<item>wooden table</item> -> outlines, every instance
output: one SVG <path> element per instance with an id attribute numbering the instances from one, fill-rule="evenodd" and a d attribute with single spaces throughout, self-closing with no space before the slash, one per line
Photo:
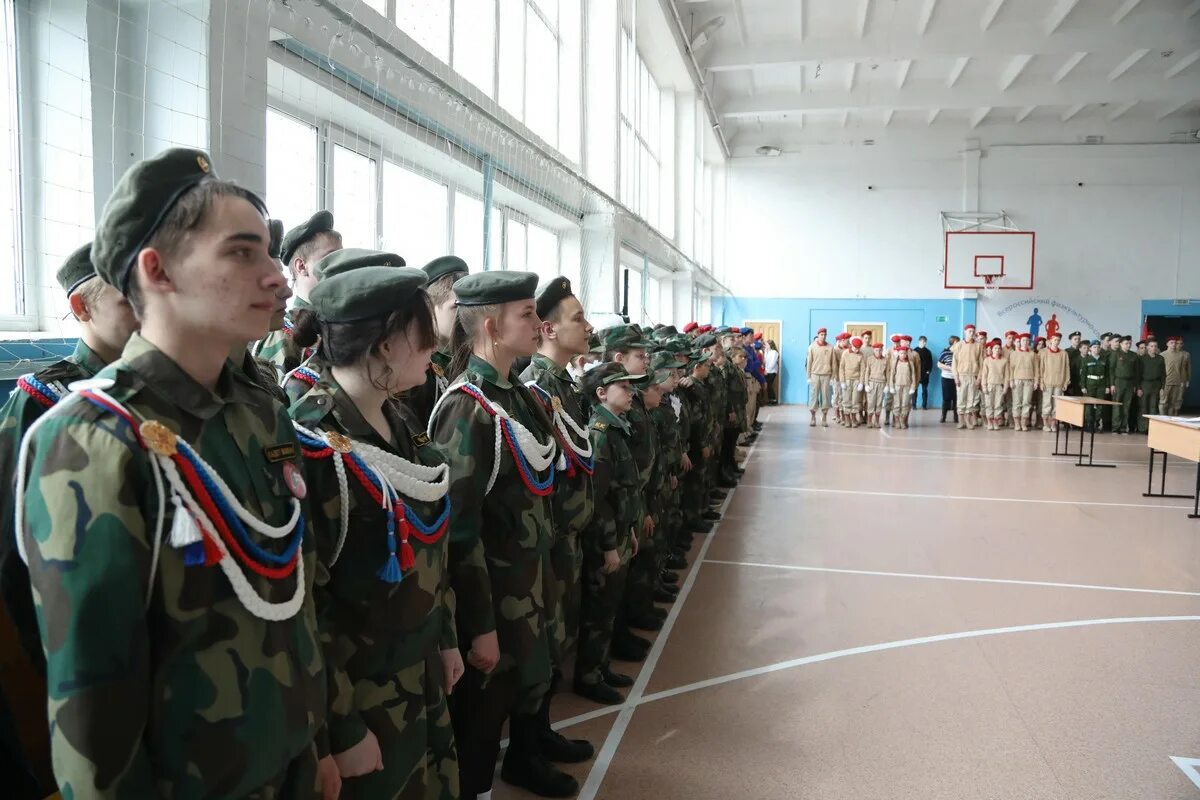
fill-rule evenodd
<path id="1" fill-rule="evenodd" d="M 1066 430 L 1066 450 L 1060 451 L 1058 431 L 1056 431 L 1055 448 L 1053 455 L 1077 456 L 1078 460 L 1076 466 L 1084 467 L 1115 468 L 1115 464 L 1094 463 L 1094 446 L 1095 424 L 1087 425 L 1088 406 L 1118 406 L 1118 402 L 1086 396 L 1071 396 L 1061 395 L 1054 398 L 1055 406 L 1054 417 L 1061 425 L 1074 426 L 1080 430 L 1079 452 L 1075 453 L 1069 451 L 1070 427 Z M 1084 432 L 1090 433 L 1090 440 L 1087 463 L 1083 462 L 1084 452 Z"/>
<path id="2" fill-rule="evenodd" d="M 1191 424 L 1175 418 L 1158 415 L 1145 415 L 1145 419 L 1149 420 L 1148 443 L 1150 450 L 1147 491 L 1142 496 L 1194 499 L 1193 513 L 1188 515 L 1192 519 L 1200 518 L 1200 424 Z M 1193 495 L 1165 493 L 1165 487 L 1167 454 L 1176 456 L 1197 463 L 1196 491 Z M 1155 456 L 1162 454 L 1162 475 L 1160 483 L 1160 491 L 1156 493 L 1152 490 Z M 1194 418 L 1199 423 L 1200 418 Z"/>

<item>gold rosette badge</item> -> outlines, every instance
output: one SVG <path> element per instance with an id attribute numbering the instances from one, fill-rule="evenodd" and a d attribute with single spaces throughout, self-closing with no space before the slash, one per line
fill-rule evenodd
<path id="1" fill-rule="evenodd" d="M 162 423 L 155 420 L 149 420 L 142 423 L 139 430 L 143 440 L 150 449 L 158 455 L 170 457 L 177 453 L 176 435 Z"/>

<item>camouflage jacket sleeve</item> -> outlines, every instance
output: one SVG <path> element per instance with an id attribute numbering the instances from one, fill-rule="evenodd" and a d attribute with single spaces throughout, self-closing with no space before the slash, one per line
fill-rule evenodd
<path id="1" fill-rule="evenodd" d="M 143 610 L 150 563 L 148 536 L 136 487 L 151 485 L 146 463 L 130 432 L 110 418 L 94 424 L 82 424 L 67 411 L 44 423 L 32 448 L 25 503 L 24 535 L 34 592 L 39 602 L 48 669 L 48 696 L 54 769 L 64 797 L 141 799 L 158 796 L 143 738 L 147 724 L 150 694 L 149 637 Z"/>
<path id="2" fill-rule="evenodd" d="M 449 530 L 450 544 L 449 570 L 453 587 L 456 618 L 460 630 L 470 639 L 496 630 L 489 575 L 481 535 L 484 499 L 495 456 L 493 422 L 472 397 L 456 391 L 443 404 L 433 425 L 432 442 L 450 467 L 452 511 Z"/>
<path id="3" fill-rule="evenodd" d="M 586 529 L 583 537 L 585 546 L 599 552 L 605 552 L 617 549 L 618 499 L 613 494 L 613 460 L 611 436 L 606 429 L 593 428 L 594 470 L 592 478 L 594 495 L 594 511 L 592 519 Z"/>

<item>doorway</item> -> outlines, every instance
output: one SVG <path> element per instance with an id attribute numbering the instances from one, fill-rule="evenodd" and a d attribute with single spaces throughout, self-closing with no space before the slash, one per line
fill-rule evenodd
<path id="1" fill-rule="evenodd" d="M 1148 315 L 1146 319 L 1146 331 L 1153 333 L 1160 343 L 1160 349 L 1165 349 L 1167 337 L 1177 336 L 1183 338 L 1183 349 L 1193 354 L 1200 353 L 1200 316 L 1166 315 Z M 1192 360 L 1193 378 L 1184 395 L 1182 413 L 1194 413 L 1200 410 L 1200 382 L 1196 378 L 1195 372 L 1198 367 L 1198 359 L 1194 356 Z"/>

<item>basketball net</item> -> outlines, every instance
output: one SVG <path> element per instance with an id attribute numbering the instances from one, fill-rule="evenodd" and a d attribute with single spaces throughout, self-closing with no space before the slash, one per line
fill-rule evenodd
<path id="1" fill-rule="evenodd" d="M 996 276 L 988 275 L 983 276 L 984 286 L 983 288 L 985 292 L 994 292 L 998 291 L 999 287 L 996 282 Z"/>

